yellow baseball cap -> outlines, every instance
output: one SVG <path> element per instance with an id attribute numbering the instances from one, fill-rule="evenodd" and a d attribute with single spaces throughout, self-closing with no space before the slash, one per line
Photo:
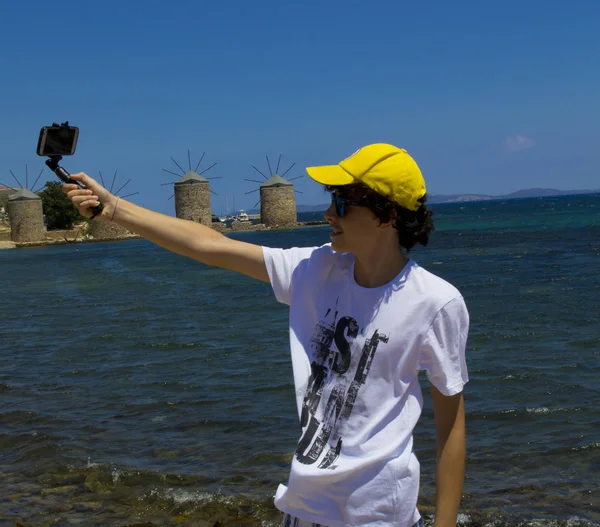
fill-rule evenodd
<path id="1" fill-rule="evenodd" d="M 386 197 L 407 209 L 415 211 L 421 206 L 420 200 L 426 193 L 425 181 L 418 166 L 411 156 L 404 150 L 388 144 L 378 143 L 363 147 L 337 165 L 310 167 L 306 169 L 309 176 L 320 184 L 333 186 L 350 184 L 360 182 L 381 195 Z"/>

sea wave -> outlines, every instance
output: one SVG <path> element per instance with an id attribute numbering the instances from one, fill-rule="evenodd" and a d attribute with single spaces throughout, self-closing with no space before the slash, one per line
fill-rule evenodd
<path id="1" fill-rule="evenodd" d="M 600 442 L 593 442 L 579 447 L 574 447 L 570 450 L 575 451 L 580 451 L 595 450 L 600 449 Z"/>
<path id="2" fill-rule="evenodd" d="M 470 421 L 486 420 L 492 417 L 502 418 L 507 417 L 541 416 L 560 413 L 571 414 L 579 412 L 586 411 L 586 407 L 579 406 L 577 407 L 562 407 L 552 408 L 548 407 L 504 408 L 493 411 L 470 411 L 468 415 Z"/>
<path id="3" fill-rule="evenodd" d="M 544 415 L 558 413 L 571 413 L 583 411 L 585 409 L 582 407 L 560 407 L 556 408 L 540 407 L 527 407 L 525 411 L 529 414 L 540 415 Z"/>

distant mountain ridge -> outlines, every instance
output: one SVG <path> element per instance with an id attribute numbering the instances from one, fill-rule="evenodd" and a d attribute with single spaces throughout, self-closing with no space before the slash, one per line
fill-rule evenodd
<path id="1" fill-rule="evenodd" d="M 528 198 L 586 194 L 600 193 L 600 188 L 595 190 L 561 190 L 550 188 L 532 188 L 528 189 L 523 189 L 504 195 L 469 194 L 435 195 L 428 196 L 427 204 L 457 203 L 460 202 L 491 200 Z M 318 212 L 326 210 L 330 204 L 320 204 L 318 205 L 297 205 L 297 212 Z M 259 209 L 255 212 L 259 214 Z"/>
<path id="2" fill-rule="evenodd" d="M 532 188 L 528 189 L 523 189 L 504 195 L 467 194 L 445 195 L 433 195 L 428 198 L 428 203 L 446 203 L 470 201 L 509 199 L 529 198 L 586 194 L 599 193 L 600 189 L 592 190 L 587 189 L 585 190 L 580 189 L 576 190 L 561 190 L 550 188 Z"/>

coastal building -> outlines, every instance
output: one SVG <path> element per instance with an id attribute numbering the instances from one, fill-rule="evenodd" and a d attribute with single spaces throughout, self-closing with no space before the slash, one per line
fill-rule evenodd
<path id="1" fill-rule="evenodd" d="M 40 197 L 24 187 L 8 197 L 8 213 L 11 230 L 11 241 L 16 242 L 37 242 L 45 239 L 45 232 L 44 225 L 42 201 Z"/>
<path id="2" fill-rule="evenodd" d="M 8 203 L 8 197 L 16 191 L 17 190 L 0 184 L 0 207 L 6 207 Z"/>
<path id="3" fill-rule="evenodd" d="M 189 171 L 174 184 L 174 190 L 176 217 L 196 222 L 211 227 L 212 225 L 212 219 L 210 193 L 210 185 L 207 179 L 193 171 Z"/>
<path id="4" fill-rule="evenodd" d="M 0 228 L 9 228 L 8 209 L 8 197 L 16 191 L 15 189 L 0 184 Z"/>
<path id="5" fill-rule="evenodd" d="M 213 222 L 213 215 L 211 209 L 211 192 L 209 179 L 220 179 L 220 177 L 206 178 L 202 175 L 215 166 L 218 163 L 214 163 L 207 168 L 198 173 L 197 171 L 204 157 L 205 153 L 203 153 L 194 170 L 192 170 L 191 155 L 190 150 L 188 150 L 188 165 L 189 169 L 187 173 L 173 157 L 170 158 L 182 173 L 182 178 L 179 174 L 163 168 L 165 172 L 181 178 L 174 182 L 174 191 L 175 205 L 176 218 L 197 222 L 209 227 L 214 227 L 220 222 Z"/>
<path id="6" fill-rule="evenodd" d="M 262 176 L 266 181 L 263 182 L 250 179 L 245 180 L 260 183 L 259 189 L 260 195 L 260 220 L 263 225 L 268 228 L 294 228 L 298 226 L 297 219 L 297 212 L 294 185 L 290 182 L 304 176 L 300 176 L 287 180 L 283 177 L 291 170 L 295 163 L 292 163 L 289 168 L 279 175 L 279 168 L 281 160 L 280 154 L 274 173 L 273 173 L 268 156 L 266 157 L 270 178 L 253 165 L 250 166 Z"/>
<path id="7" fill-rule="evenodd" d="M 292 183 L 275 174 L 264 183 L 260 185 L 260 203 L 261 221 L 266 227 L 277 228 L 293 228 L 297 226 L 297 213 L 294 188 Z"/>

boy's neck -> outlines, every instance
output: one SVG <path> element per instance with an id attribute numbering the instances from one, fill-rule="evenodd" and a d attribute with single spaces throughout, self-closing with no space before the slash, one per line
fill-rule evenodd
<path id="1" fill-rule="evenodd" d="M 389 283 L 401 272 L 409 260 L 402 250 L 398 243 L 386 249 L 385 246 L 360 254 L 355 255 L 354 279 L 359 286 L 367 288 L 373 288 L 380 287 Z"/>

